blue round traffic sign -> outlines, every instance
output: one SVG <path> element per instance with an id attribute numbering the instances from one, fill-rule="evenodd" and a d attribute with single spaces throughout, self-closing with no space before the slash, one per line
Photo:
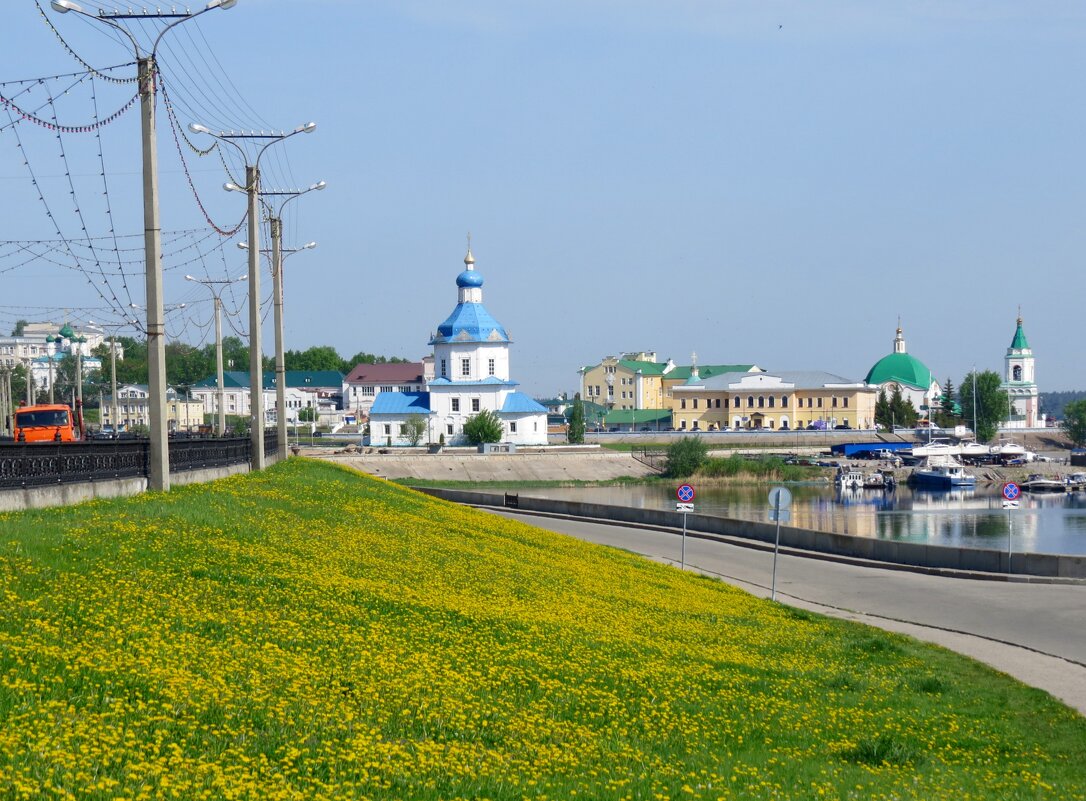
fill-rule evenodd
<path id="1" fill-rule="evenodd" d="M 1020 494 L 1020 489 L 1019 485 L 1013 482 L 1006 482 L 1002 488 L 1002 495 L 1006 500 L 1013 501 L 1018 499 Z"/>
<path id="2" fill-rule="evenodd" d="M 695 496 L 695 490 L 690 484 L 684 484 L 679 486 L 676 492 L 677 497 L 680 502 L 688 503 L 694 500 Z"/>

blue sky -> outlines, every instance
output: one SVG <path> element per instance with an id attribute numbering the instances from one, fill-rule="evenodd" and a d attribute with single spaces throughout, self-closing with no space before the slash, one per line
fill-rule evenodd
<path id="1" fill-rule="evenodd" d="M 823 369 L 858 379 L 890 348 L 900 315 L 910 351 L 955 384 L 973 366 L 1000 370 L 1020 303 L 1042 390 L 1085 388 L 1081 307 L 1086 201 L 1086 129 L 1080 85 L 1086 61 L 1086 10 L 1070 2 L 671 2 L 362 2 L 242 0 L 230 11 L 213 11 L 166 34 L 162 70 L 180 120 L 222 128 L 288 128 L 315 119 L 317 132 L 274 146 L 263 159 L 265 188 L 295 188 L 325 179 L 329 189 L 292 202 L 286 215 L 287 244 L 320 243 L 286 262 L 288 347 L 332 344 L 346 356 L 360 350 L 416 358 L 426 353 L 429 333 L 450 311 L 469 229 L 488 307 L 514 337 L 513 376 L 537 396 L 576 388 L 578 367 L 618 351 L 648 349 L 681 362 L 754 362 L 771 369 Z M 24 122 L 17 126 L 23 149 L 0 111 L 0 240 L 50 238 L 54 234 L 20 157 L 25 151 L 64 236 L 109 233 L 94 135 L 64 135 L 66 162 L 52 133 Z M 69 270 L 67 251 L 14 268 L 13 257 L 0 258 L 0 328 L 35 305 L 69 306 L 77 319 L 96 319 L 127 298 L 119 278 Z M 167 260 L 166 302 L 190 303 L 172 318 L 171 332 L 195 343 L 207 341 L 211 306 L 183 276 L 194 263 L 212 277 L 244 272 L 244 253 L 186 233 Z M 80 70 L 41 19 L 32 0 L 6 6 L 0 81 Z M 100 132 L 115 230 L 140 234 L 138 106 Z M 163 230 L 209 230 L 188 186 L 164 112 L 159 116 Z M 244 197 L 221 190 L 226 175 L 218 158 L 187 155 L 195 189 L 216 224 L 233 228 L 244 212 Z M 96 66 L 128 62 L 131 55 L 90 22 L 46 12 L 75 50 Z M 92 119 L 89 89 L 83 83 L 55 103 L 60 122 Z M 95 82 L 95 97 L 102 111 L 121 107 L 133 89 Z M 84 217 L 74 214 L 65 162 Z M 124 278 L 139 303 L 142 279 Z"/>

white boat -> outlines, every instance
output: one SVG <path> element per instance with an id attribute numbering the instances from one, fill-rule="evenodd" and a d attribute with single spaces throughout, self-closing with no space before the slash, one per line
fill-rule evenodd
<path id="1" fill-rule="evenodd" d="M 1079 490 L 1086 489 L 1086 472 L 1076 472 L 1069 475 L 1065 480 L 1068 487 L 1072 490 Z"/>
<path id="2" fill-rule="evenodd" d="M 915 469 L 910 475 L 908 480 L 911 485 L 941 488 L 968 488 L 975 487 L 976 477 L 965 472 L 964 466 L 952 458 L 939 458 L 933 459 L 929 457 L 927 463 L 922 467 Z"/>
<path id="3" fill-rule="evenodd" d="M 990 452 L 992 456 L 997 458 L 1002 461 L 1013 461 L 1020 460 L 1024 463 L 1032 462 L 1035 458 L 1035 454 L 1027 449 L 1021 444 L 1008 440 L 1004 440 L 997 445 L 991 447 Z"/>
<path id="4" fill-rule="evenodd" d="M 864 489 L 885 490 L 893 490 L 896 486 L 896 480 L 892 470 L 871 472 L 865 476 L 862 485 Z"/>
<path id="5" fill-rule="evenodd" d="M 961 446 L 951 444 L 945 440 L 935 439 L 921 445 L 917 445 L 912 448 L 911 452 L 913 457 L 952 457 L 961 455 Z"/>
<path id="6" fill-rule="evenodd" d="M 1035 493 L 1061 493 L 1067 491 L 1067 485 L 1061 478 L 1057 477 L 1046 476 L 1041 474 L 1031 474 L 1021 485 L 1022 489 L 1028 492 Z"/>
<path id="7" fill-rule="evenodd" d="M 835 484 L 842 489 L 863 489 L 865 477 L 863 473 L 857 470 L 849 470 L 841 467 L 836 475 L 835 480 Z"/>
<path id="8" fill-rule="evenodd" d="M 963 458 L 974 459 L 979 459 L 988 458 L 991 454 L 991 448 L 987 444 L 976 442 L 963 442 L 960 446 L 961 453 L 960 454 Z"/>

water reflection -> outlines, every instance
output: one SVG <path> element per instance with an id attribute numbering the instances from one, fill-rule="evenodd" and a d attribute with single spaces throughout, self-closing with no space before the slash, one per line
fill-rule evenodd
<path id="1" fill-rule="evenodd" d="M 827 485 L 790 485 L 793 498 L 791 526 L 892 540 L 980 548 L 1005 549 L 1009 532 L 1014 551 L 1079 554 L 1086 555 L 1086 492 L 1046 495 L 1023 495 L 1019 510 L 1004 511 L 998 485 L 974 489 L 918 490 L 899 485 L 894 491 L 870 490 L 839 490 Z M 666 486 L 633 486 L 627 487 L 521 489 L 521 494 L 653 509 L 674 509 L 674 489 Z M 757 521 L 768 520 L 767 487 L 699 488 L 695 501 L 697 513 Z"/>

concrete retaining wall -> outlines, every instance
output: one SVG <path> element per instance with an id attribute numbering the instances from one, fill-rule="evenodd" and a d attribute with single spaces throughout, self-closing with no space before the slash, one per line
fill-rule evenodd
<path id="1" fill-rule="evenodd" d="M 784 547 L 900 565 L 1046 577 L 1086 578 L 1086 556 L 1015 553 L 1010 556 L 1010 572 L 1007 552 L 985 549 L 962 548 L 885 540 L 781 526 L 780 543 Z M 517 508 L 526 511 L 680 529 L 682 525 L 682 514 L 672 511 L 634 508 L 583 502 L 536 498 L 517 494 Z M 694 514 L 687 515 L 687 530 L 705 535 L 734 537 L 770 543 L 775 540 L 775 524 L 754 522 Z M 505 496 L 500 494 L 446 489 L 427 488 L 420 490 L 430 495 L 463 504 L 497 507 L 505 506 Z"/>
<path id="2" fill-rule="evenodd" d="M 146 476 L 66 484 L 61 484 L 0 491 L 0 512 L 20 511 L 47 507 L 71 505 L 99 498 L 109 498 L 135 496 L 147 490 L 148 482 Z M 241 463 L 232 465 L 171 473 L 171 486 L 184 486 L 188 484 L 208 482 L 236 474 L 249 472 L 249 463 Z M 268 461 L 274 461 L 274 454 Z"/>

